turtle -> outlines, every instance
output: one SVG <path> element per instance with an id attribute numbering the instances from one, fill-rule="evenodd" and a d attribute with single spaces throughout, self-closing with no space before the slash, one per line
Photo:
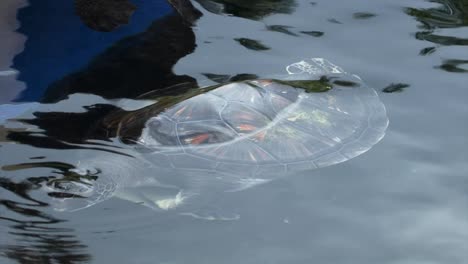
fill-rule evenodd
<path id="1" fill-rule="evenodd" d="M 240 191 L 282 177 L 301 171 L 318 169 L 344 162 L 364 153 L 370 149 L 383 138 L 389 123 L 384 105 L 375 90 L 368 86 L 357 76 L 349 73 L 325 59 L 313 58 L 287 65 L 285 74 L 260 78 L 217 83 L 190 90 L 181 95 L 158 97 L 155 103 L 147 105 L 124 116 L 115 115 L 108 118 L 119 126 L 114 142 L 126 150 L 125 155 L 108 154 L 107 158 L 99 157 L 82 161 L 63 178 L 51 180 L 45 187 L 54 199 L 53 207 L 60 210 L 74 211 L 88 207 L 116 195 L 122 198 L 143 204 L 156 210 L 166 210 L 180 208 L 194 197 L 211 197 L 201 203 L 206 205 L 228 193 Z M 134 139 L 128 135 L 138 131 Z"/>

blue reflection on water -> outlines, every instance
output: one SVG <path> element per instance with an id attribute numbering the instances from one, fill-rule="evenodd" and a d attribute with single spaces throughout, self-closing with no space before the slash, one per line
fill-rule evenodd
<path id="1" fill-rule="evenodd" d="M 129 24 L 121 27 L 111 32 L 98 32 L 86 27 L 74 13 L 74 1 L 68 0 L 55 0 L 49 1 L 31 0 L 31 5 L 18 12 L 18 19 L 21 24 L 19 31 L 28 37 L 24 51 L 15 58 L 13 67 L 20 72 L 18 79 L 26 83 L 27 89 L 22 92 L 16 100 L 21 101 L 35 101 L 39 99 L 48 85 L 66 75 L 87 65 L 92 58 L 100 53 L 117 41 L 125 37 L 145 30 L 154 20 L 171 12 L 171 6 L 165 1 L 152 1 L 136 0 L 132 2 L 138 7 L 133 15 Z"/>

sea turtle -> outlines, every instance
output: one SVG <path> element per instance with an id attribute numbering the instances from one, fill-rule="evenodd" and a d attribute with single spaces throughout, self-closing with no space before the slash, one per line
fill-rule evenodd
<path id="1" fill-rule="evenodd" d="M 46 186 L 50 196 L 55 197 L 54 207 L 64 210 L 75 210 L 85 208 L 117 194 L 126 199 L 139 202 L 156 209 L 171 209 L 183 204 L 189 197 L 238 191 L 302 170 L 311 170 L 344 162 L 365 152 L 382 139 L 388 126 L 386 111 L 375 90 L 365 85 L 359 77 L 345 72 L 337 66 L 324 59 L 314 58 L 291 64 L 286 67 L 287 74 L 265 79 L 256 79 L 217 84 L 191 90 L 182 95 L 157 98 L 155 103 L 131 112 L 125 116 L 119 115 L 110 116 L 106 122 L 117 122 L 119 129 L 116 136 L 123 141 L 129 157 L 113 154 L 108 158 L 101 157 L 80 162 L 79 166 L 60 179 L 52 179 Z M 136 137 L 128 136 L 138 130 Z"/>

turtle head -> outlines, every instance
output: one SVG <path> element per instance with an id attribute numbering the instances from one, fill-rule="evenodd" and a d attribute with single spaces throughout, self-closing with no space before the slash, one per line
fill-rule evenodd
<path id="1" fill-rule="evenodd" d="M 84 172 L 79 171 L 72 169 L 66 172 L 62 178 L 49 178 L 45 186 L 49 190 L 48 195 L 52 197 L 61 198 L 74 198 L 72 197 L 83 198 L 88 194 L 93 192 L 93 184 L 99 176 L 96 175 L 100 172 L 92 173 L 88 171 Z"/>
<path id="2" fill-rule="evenodd" d="M 47 182 L 43 186 L 44 189 L 48 196 L 53 198 L 48 204 L 55 210 L 60 211 L 75 211 L 86 208 L 100 201 L 100 197 L 105 197 L 104 193 L 113 191 L 112 184 L 103 184 L 100 178 L 101 171 L 97 170 L 93 171 L 89 170 L 75 169 L 71 169 L 62 173 L 63 177 L 58 178 L 54 177 L 49 178 Z"/>

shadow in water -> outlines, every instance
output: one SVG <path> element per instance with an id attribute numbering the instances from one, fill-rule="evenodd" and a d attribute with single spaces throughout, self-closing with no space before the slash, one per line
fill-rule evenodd
<path id="1" fill-rule="evenodd" d="M 416 32 L 415 37 L 420 40 L 429 42 L 436 45 L 424 48 L 420 51 L 420 55 L 429 55 L 434 53 L 439 48 L 443 46 L 468 46 L 468 39 L 465 35 L 459 34 L 455 37 L 456 31 L 450 30 L 468 26 L 468 0 L 435 0 L 430 2 L 432 2 L 440 4 L 440 6 L 435 8 L 420 9 L 416 8 L 407 8 L 406 13 L 411 16 L 412 16 L 422 23 L 419 25 L 420 31 Z M 459 60 L 459 58 L 445 60 L 439 68 L 445 71 L 463 73 L 467 71 L 456 66 L 460 63 L 465 63 L 464 60 Z"/>
<path id="2" fill-rule="evenodd" d="M 13 67 L 19 71 L 18 80 L 26 83 L 27 88 L 17 97 L 16 101 L 37 101 L 48 91 L 44 101 L 51 102 L 62 99 L 57 93 L 90 92 L 109 98 L 121 97 L 132 98 L 151 89 L 156 89 L 174 84 L 193 80 L 186 76 L 175 76 L 171 71 L 172 66 L 182 57 L 192 52 L 195 48 L 195 37 L 190 26 L 202 15 L 199 10 L 195 9 L 188 0 L 171 0 L 167 1 L 135 0 L 131 4 L 127 1 L 101 0 L 97 1 L 83 0 L 68 1 L 50 0 L 44 1 L 32 0 L 30 5 L 20 10 L 18 16 L 21 26 L 18 31 L 28 37 L 24 51 L 15 57 Z M 227 14 L 254 19 L 259 19 L 270 14 L 292 12 L 296 4 L 294 0 L 264 0 L 256 1 L 230 0 L 198 0 L 204 8 L 213 12 Z M 88 27 L 103 31 L 113 31 L 105 33 L 94 31 Z M 68 85 L 76 87 L 63 88 Z M 86 88 L 75 88 L 80 85 Z"/>
<path id="3" fill-rule="evenodd" d="M 93 94 L 108 99 L 124 98 L 131 99 L 144 99 L 144 95 L 150 92 L 156 93 L 160 96 L 183 93 L 189 88 L 197 86 L 195 78 L 185 75 L 177 75 L 172 72 L 172 68 L 179 59 L 193 52 L 196 46 L 194 34 L 190 24 L 176 12 L 155 21 L 143 32 L 126 37 L 116 42 L 89 61 L 87 66 L 53 82 L 42 94 L 41 103 L 53 103 L 63 100 L 76 93 Z M 100 144 L 87 142 L 91 140 L 107 140 L 114 135 L 115 127 L 101 128 L 99 123 L 104 117 L 121 109 L 109 104 L 95 104 L 93 105 L 83 105 L 85 112 L 79 113 L 71 113 L 64 110 L 60 112 L 34 112 L 34 118 L 18 120 L 23 123 L 36 126 L 39 130 L 2 132 L 2 138 L 42 148 L 67 149 L 84 147 L 77 145 L 86 143 L 91 145 L 88 149 Z M 27 53 L 17 57 L 17 62 L 29 57 Z M 23 96 L 28 97 L 28 89 Z"/>
<path id="4" fill-rule="evenodd" d="M 27 39 L 23 52 L 16 56 L 13 62 L 13 68 L 19 71 L 18 79 L 26 83 L 27 87 L 17 98 L 18 101 L 39 101 L 46 89 L 51 83 L 60 79 L 64 76 L 85 69 L 93 59 L 115 43 L 129 36 L 134 36 L 146 31 L 151 31 L 152 35 L 147 37 L 155 42 L 170 42 L 169 39 L 158 38 L 159 31 L 179 30 L 180 35 L 188 31 L 175 26 L 169 26 L 171 19 L 165 20 L 167 16 L 177 16 L 172 10 L 171 6 L 165 1 L 156 1 L 138 0 L 132 1 L 138 8 L 132 16 L 131 23 L 120 27 L 111 32 L 98 32 L 85 25 L 82 20 L 87 24 L 94 23 L 75 15 L 81 13 L 75 9 L 74 1 L 46 0 L 31 0 L 30 5 L 18 11 L 18 19 L 21 25 L 17 32 L 25 35 Z M 97 14 L 93 12 L 94 16 L 105 21 L 109 18 L 104 14 Z M 126 45 L 132 46 L 138 44 L 126 41 Z M 119 2 L 106 0 L 101 2 Z M 132 38 L 136 43 L 140 40 Z M 188 24 L 184 26 L 185 28 L 189 28 Z M 191 34 L 186 35 L 189 39 Z"/>
<path id="5" fill-rule="evenodd" d="M 437 68 L 440 68 L 444 70 L 449 72 L 462 73 L 467 73 L 468 71 L 468 60 L 448 59 L 450 60 L 444 60 L 442 65 L 441 65 Z M 464 64 L 465 68 L 462 67 Z"/>
<path id="6" fill-rule="evenodd" d="M 0 222 L 2 226 L 8 226 L 10 230 L 2 234 L 3 238 L 0 245 L 0 256 L 6 257 L 19 263 L 80 263 L 89 261 L 93 258 L 87 251 L 87 246 L 83 244 L 74 234 L 74 230 L 70 228 L 60 227 L 64 221 L 42 211 L 49 204 L 32 197 L 30 193 L 37 189 L 52 176 L 46 177 L 32 177 L 16 182 L 9 178 L 0 176 L 0 192 L 2 195 L 0 198 L 0 206 L 7 210 L 0 210 Z"/>
<path id="7" fill-rule="evenodd" d="M 250 19 L 257 20 L 261 19 L 266 16 L 277 13 L 288 14 L 293 12 L 297 4 L 295 0 L 253 0 L 255 1 L 247 0 L 195 0 L 208 11 L 219 14 L 222 13 Z"/>
<path id="8" fill-rule="evenodd" d="M 121 40 L 93 59 L 85 69 L 71 74 L 52 84 L 46 91 L 42 101 L 50 103 L 65 99 L 69 95 L 75 93 L 88 93 L 98 95 L 104 98 L 136 98 L 149 91 L 160 90 L 173 85 L 183 83 L 193 84 L 197 81 L 191 77 L 185 75 L 179 76 L 172 73 L 172 68 L 179 59 L 193 52 L 195 48 L 195 36 L 190 26 L 186 25 L 183 20 L 176 14 L 155 22 L 144 32 Z M 165 89 L 168 93 L 177 92 Z M 177 88 L 183 89 L 182 85 Z"/>

